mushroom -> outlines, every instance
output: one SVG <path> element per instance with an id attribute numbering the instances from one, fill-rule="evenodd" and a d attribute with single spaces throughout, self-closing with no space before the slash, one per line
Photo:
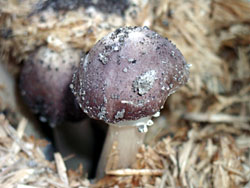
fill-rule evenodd
<path id="1" fill-rule="evenodd" d="M 163 107 L 167 97 L 187 82 L 189 75 L 189 67 L 181 53 L 172 42 L 146 27 L 124 27 L 116 30 L 98 41 L 81 62 L 77 71 L 74 75 L 70 86 L 81 108 L 89 117 L 103 121 L 110 125 L 97 170 L 97 179 L 104 176 L 107 162 L 112 166 L 112 162 L 115 168 L 128 168 L 135 160 L 137 152 L 143 141 L 148 126 L 154 124 L 150 117 L 159 115 L 159 112 Z M 115 151 L 119 152 L 116 159 L 110 160 L 112 155 L 114 155 Z"/>
<path id="2" fill-rule="evenodd" d="M 59 52 L 53 50 L 47 47 L 43 46 L 33 52 L 24 63 L 20 75 L 20 81 L 19 85 L 24 102 L 31 108 L 32 112 L 38 115 L 40 120 L 49 124 L 52 129 L 49 129 L 49 134 L 52 133 L 54 144 L 56 148 L 64 157 L 72 154 L 75 156 L 65 162 L 68 168 L 76 168 L 81 162 L 84 166 L 84 170 L 87 172 L 91 172 L 94 154 L 95 151 L 93 146 L 95 141 L 90 119 L 86 117 L 80 108 L 73 95 L 69 86 L 71 82 L 74 71 L 79 64 L 82 53 L 79 50 L 67 48 Z M 79 149 L 78 143 L 82 143 Z M 47 127 L 43 127 L 42 130 L 49 128 Z"/>
<path id="3" fill-rule="evenodd" d="M 59 52 L 54 51 L 47 47 L 40 47 L 31 54 L 25 62 L 20 74 L 20 80 L 19 85 L 21 92 L 21 94 L 26 104 L 31 108 L 33 113 L 38 114 L 40 121 L 49 123 L 52 128 L 57 124 L 58 124 L 65 120 L 79 120 L 83 118 L 81 110 L 76 102 L 75 103 L 75 98 L 70 90 L 69 86 L 74 72 L 80 61 L 81 54 L 80 51 L 74 50 L 69 48 Z"/>

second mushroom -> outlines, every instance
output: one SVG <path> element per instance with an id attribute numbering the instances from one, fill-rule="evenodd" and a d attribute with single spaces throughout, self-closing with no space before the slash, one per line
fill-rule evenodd
<path id="1" fill-rule="evenodd" d="M 143 141 L 148 126 L 153 124 L 151 117 L 158 113 L 162 109 L 168 96 L 176 91 L 179 87 L 187 82 L 189 74 L 189 67 L 180 51 L 169 40 L 150 30 L 146 27 L 127 27 L 120 28 L 101 39 L 89 52 L 81 62 L 78 71 L 74 74 L 71 88 L 82 110 L 90 117 L 95 119 L 102 120 L 109 124 L 109 129 L 97 170 L 97 178 L 103 177 L 105 173 L 105 169 L 116 168 L 128 168 L 135 160 L 137 152 Z M 112 153 L 117 152 L 117 157 L 110 161 Z"/>

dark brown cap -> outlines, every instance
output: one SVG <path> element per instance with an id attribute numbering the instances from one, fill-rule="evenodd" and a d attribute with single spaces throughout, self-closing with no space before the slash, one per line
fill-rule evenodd
<path id="1" fill-rule="evenodd" d="M 81 52 L 76 50 L 71 49 L 67 49 L 60 52 L 56 52 L 46 47 L 41 47 L 31 54 L 27 61 L 25 62 L 20 74 L 20 81 L 19 85 L 21 92 L 21 94 L 27 104 L 32 110 L 35 113 L 39 115 L 41 121 L 49 122 L 52 126 L 65 120 L 77 119 L 81 119 L 83 115 L 82 111 L 79 106 L 75 101 L 74 97 L 69 87 L 74 72 L 80 61 Z"/>
<path id="2" fill-rule="evenodd" d="M 120 28 L 101 39 L 89 52 L 81 62 L 78 71 L 74 74 L 71 88 L 79 103 L 81 108 L 92 118 L 102 120 L 108 123 L 116 123 L 120 121 L 131 120 L 136 120 L 147 116 L 151 116 L 160 110 L 163 106 L 168 96 L 176 91 L 179 87 L 187 82 L 189 75 L 189 67 L 180 51 L 169 40 L 150 30 L 146 27 L 127 27 Z"/>

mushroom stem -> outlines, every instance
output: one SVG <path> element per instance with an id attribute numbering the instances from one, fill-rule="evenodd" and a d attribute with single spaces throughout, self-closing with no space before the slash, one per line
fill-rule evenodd
<path id="1" fill-rule="evenodd" d="M 126 168 L 130 167 L 135 160 L 136 159 L 136 155 L 140 146 L 143 144 L 144 136 L 145 138 L 145 133 L 139 132 L 137 127 L 135 126 L 119 126 L 111 124 L 110 123 L 109 127 L 105 142 L 103 148 L 100 160 L 98 166 L 96 176 L 97 180 L 98 179 L 102 178 L 105 174 L 105 170 L 117 169 Z"/>

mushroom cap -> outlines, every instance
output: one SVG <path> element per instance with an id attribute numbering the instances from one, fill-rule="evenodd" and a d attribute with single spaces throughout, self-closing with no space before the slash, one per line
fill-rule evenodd
<path id="1" fill-rule="evenodd" d="M 146 27 L 127 27 L 120 28 L 101 39 L 89 52 L 81 62 L 79 66 L 78 71 L 74 74 L 71 86 L 73 92 L 76 97 L 79 104 L 85 113 L 92 118 L 115 124 L 121 121 L 133 120 L 137 120 L 143 117 L 151 116 L 160 110 L 163 106 L 168 96 L 176 91 L 179 87 L 187 82 L 189 75 L 189 67 L 181 53 L 172 42 Z"/>
<path id="2" fill-rule="evenodd" d="M 51 126 L 55 125 L 65 120 L 71 120 L 75 119 L 78 120 L 82 119 L 83 115 L 82 111 L 76 101 L 74 96 L 71 91 L 69 87 L 74 72 L 80 61 L 81 53 L 80 51 L 69 49 L 59 52 L 54 51 L 46 47 L 41 47 L 30 55 L 27 61 L 25 61 L 20 74 L 20 78 L 19 87 L 21 91 L 21 94 L 25 102 L 32 110 L 32 112 L 39 115 L 41 121 L 45 122 L 49 122 Z"/>

